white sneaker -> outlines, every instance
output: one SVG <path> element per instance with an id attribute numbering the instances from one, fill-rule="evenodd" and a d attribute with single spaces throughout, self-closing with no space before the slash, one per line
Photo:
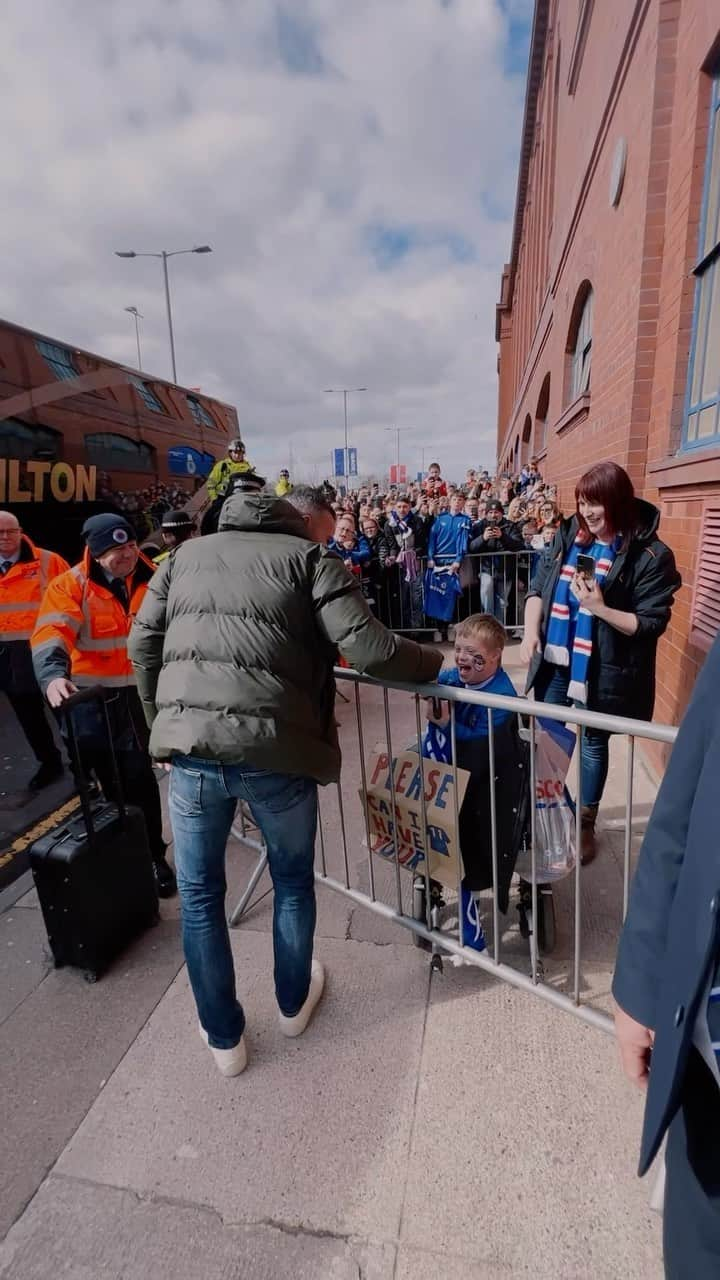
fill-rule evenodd
<path id="1" fill-rule="evenodd" d="M 215 1059 L 218 1068 L 221 1074 L 227 1077 L 233 1077 L 242 1073 L 247 1065 L 247 1052 L 244 1033 L 237 1045 L 229 1049 L 216 1048 L 209 1045 L 208 1034 L 202 1026 L 198 1024 L 199 1033 L 204 1042 L 210 1049 Z"/>
<path id="2" fill-rule="evenodd" d="M 299 1012 L 294 1017 L 288 1017 L 279 1012 L 279 1018 L 280 1028 L 287 1037 L 298 1037 L 306 1030 L 316 1006 L 320 1000 L 323 993 L 325 982 L 325 973 L 324 968 L 320 961 L 314 958 L 312 961 L 310 986 L 306 1000 Z"/>

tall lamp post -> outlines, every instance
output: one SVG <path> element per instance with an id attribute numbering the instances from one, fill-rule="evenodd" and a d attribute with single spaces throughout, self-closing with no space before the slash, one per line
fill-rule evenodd
<path id="1" fill-rule="evenodd" d="M 173 380 L 177 385 L 177 377 L 175 351 L 171 304 L 168 271 L 168 259 L 172 257 L 187 254 L 203 254 L 213 252 L 210 245 L 202 245 L 187 249 L 176 251 L 143 252 L 129 251 L 115 251 L 116 256 L 123 258 L 149 257 L 158 258 L 162 260 L 171 357 Z"/>
<path id="2" fill-rule="evenodd" d="M 349 394 L 368 391 L 366 387 L 361 388 L 343 389 L 325 389 L 325 394 L 342 394 L 344 406 L 344 476 L 346 497 L 349 491 L 349 477 L 348 473 L 349 469 L 348 448 L 348 421 L 347 398 Z"/>
<path id="3" fill-rule="evenodd" d="M 138 370 L 142 373 L 141 347 L 140 343 L 139 320 L 144 318 L 135 306 L 128 306 L 123 309 L 134 317 L 136 337 L 138 365 Z"/>

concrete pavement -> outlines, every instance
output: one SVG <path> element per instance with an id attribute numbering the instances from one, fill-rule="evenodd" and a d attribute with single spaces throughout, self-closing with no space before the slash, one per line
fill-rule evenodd
<path id="1" fill-rule="evenodd" d="M 653 1280 L 661 1278 L 660 1219 L 648 1210 L 649 1186 L 634 1178 L 642 1101 L 620 1078 L 612 1040 L 583 1023 L 472 968 L 445 967 L 444 975 L 431 974 L 427 955 L 412 946 L 410 936 L 340 896 L 320 888 L 317 951 L 327 966 L 329 988 L 306 1036 L 289 1042 L 278 1031 L 273 997 L 269 898 L 252 909 L 233 936 L 239 984 L 248 1017 L 249 1069 L 234 1081 L 220 1077 L 199 1037 L 182 957 L 175 902 L 162 905 L 163 922 L 133 946 L 97 986 L 87 986 L 79 973 L 51 970 L 42 957 L 43 926 L 33 892 L 0 917 L 0 1027 L 2 1168 L 0 1280 L 147 1280 L 305 1279 L 424 1280 L 459 1272 L 473 1278 L 532 1276 L 542 1280 Z M 583 881 L 588 946 L 583 968 L 583 987 L 601 1008 L 607 1000 L 621 889 L 617 819 L 624 773 L 622 755 L 614 746 L 613 772 L 604 810 L 603 853 Z M 356 789 L 353 704 L 340 708 L 344 739 L 349 862 L 353 884 L 368 882 Z M 564 884 L 558 896 L 559 945 L 548 972 L 559 985 L 566 985 L 572 893 Z M 229 900 L 235 901 L 255 861 L 253 850 L 232 841 L 228 855 Z M 508 962 L 528 966 L 511 908 L 502 933 Z M 332 794 L 323 793 L 329 861 L 339 860 Z M 368 690 L 366 750 L 381 719 L 375 691 Z M 393 726 L 409 738 L 415 713 L 393 702 Z M 650 780 L 638 775 L 638 810 L 652 798 Z M 395 884 L 383 865 L 377 875 L 381 892 L 391 895 Z"/>

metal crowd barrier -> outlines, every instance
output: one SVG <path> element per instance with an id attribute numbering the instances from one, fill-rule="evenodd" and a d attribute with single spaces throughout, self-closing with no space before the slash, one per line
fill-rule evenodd
<path id="1" fill-rule="evenodd" d="M 414 686 L 372 679 L 339 667 L 334 675 L 353 695 L 355 725 L 344 725 L 344 762 L 341 783 L 321 791 L 315 880 L 352 902 L 409 930 L 429 945 L 435 957 L 445 955 L 458 958 L 581 1018 L 606 1032 L 613 1030 L 610 1014 L 583 999 L 584 911 L 592 928 L 594 903 L 583 905 L 584 870 L 580 861 L 583 751 L 585 731 L 592 727 L 626 739 L 625 789 L 621 825 L 623 830 L 622 907 L 617 913 L 617 934 L 627 910 L 631 873 L 637 740 L 672 745 L 678 730 L 669 726 L 434 684 Z M 488 951 L 479 952 L 464 945 L 460 902 L 461 858 L 457 877 L 458 937 L 434 925 L 430 911 L 431 895 L 427 809 L 423 785 L 421 835 L 427 919 L 415 919 L 412 908 L 412 881 L 399 859 L 397 800 L 392 786 L 392 854 L 388 860 L 372 853 L 367 803 L 367 750 L 374 737 L 391 762 L 411 734 L 410 747 L 421 757 L 425 722 L 424 699 L 441 698 L 449 703 L 452 758 L 456 761 L 456 703 L 461 702 L 508 711 L 519 717 L 530 745 L 529 784 L 530 788 L 529 825 L 533 922 L 538 920 L 535 751 L 538 716 L 576 727 L 577 740 L 568 781 L 574 776 L 576 863 L 567 880 L 572 884 L 573 947 L 559 960 L 571 966 L 565 977 L 556 972 L 546 976 L 538 951 L 537 927 L 529 936 L 529 961 L 519 962 L 516 949 L 508 962 L 507 949 L 518 940 L 511 926 L 502 927 L 496 891 L 499 858 L 495 785 L 490 783 L 490 834 L 492 861 L 491 925 Z M 258 861 L 248 886 L 229 918 L 236 926 L 249 906 L 267 863 L 262 843 L 246 810 L 239 808 L 234 834 L 257 851 Z M 496 778 L 496 729 L 489 715 L 489 779 Z M 457 833 L 459 816 L 457 767 L 452 764 L 454 824 Z"/>
<path id="2" fill-rule="evenodd" d="M 528 587 L 542 551 L 525 551 L 469 554 L 462 561 L 459 576 L 462 593 L 457 600 L 450 627 L 474 613 L 491 612 L 511 632 L 521 633 L 523 626 L 524 605 Z M 438 621 L 428 614 L 425 602 L 425 575 L 428 565 L 427 558 L 421 558 L 416 579 L 407 581 L 403 565 L 395 565 L 379 570 L 372 582 L 365 578 L 362 586 L 376 615 L 392 630 L 410 634 L 425 632 L 435 634 L 438 630 Z"/>

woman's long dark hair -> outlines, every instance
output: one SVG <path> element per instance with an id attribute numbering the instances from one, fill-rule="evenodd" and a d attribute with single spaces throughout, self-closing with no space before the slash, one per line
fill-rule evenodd
<path id="1" fill-rule="evenodd" d="M 633 532 L 635 523 L 635 495 L 632 482 L 627 472 L 614 461 L 604 461 L 596 464 L 583 474 L 577 483 L 575 493 L 579 529 L 586 543 L 593 542 L 593 537 L 579 511 L 579 500 L 603 506 L 608 526 L 613 538 L 622 535 L 625 544 Z"/>

